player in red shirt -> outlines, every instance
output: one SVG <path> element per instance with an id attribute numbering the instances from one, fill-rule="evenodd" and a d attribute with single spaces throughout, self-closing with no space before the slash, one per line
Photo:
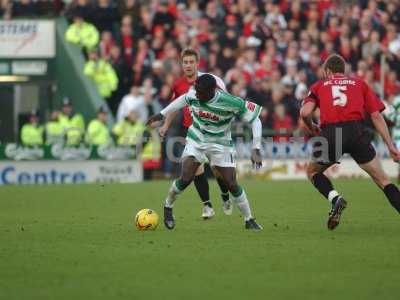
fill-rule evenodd
<path id="1" fill-rule="evenodd" d="M 188 92 L 196 80 L 202 73 L 198 71 L 199 56 L 195 50 L 188 48 L 182 51 L 181 56 L 181 60 L 184 76 L 176 80 L 173 87 L 173 100 Z M 212 218 L 215 214 L 209 195 L 209 186 L 207 178 L 204 172 L 204 165 L 201 165 L 198 169 L 195 175 L 194 183 L 198 193 L 204 205 L 202 213 L 202 218 L 207 219 Z M 233 207 L 230 199 L 229 198 L 229 191 L 221 177 L 218 175 L 217 171 L 213 169 L 213 171 L 216 176 L 217 181 L 221 190 L 221 197 L 223 201 L 223 210 L 226 215 L 231 215 Z M 178 112 L 174 112 L 167 116 L 163 125 L 159 130 L 160 136 L 165 137 L 166 133 L 171 125 L 173 119 L 177 116 Z M 192 123 L 191 113 L 187 105 L 183 110 L 183 126 L 186 132 Z M 219 77 L 212 75 L 216 80 L 218 88 L 227 91 L 224 82 Z"/>
<path id="2" fill-rule="evenodd" d="M 381 113 L 384 109 L 384 105 L 366 83 L 359 79 L 349 77 L 345 75 L 345 61 L 340 55 L 334 54 L 327 58 L 324 64 L 325 79 L 319 81 L 312 86 L 308 95 L 304 100 L 300 115 L 309 130 L 316 135 L 313 152 L 313 157 L 308 166 L 307 175 L 311 182 L 322 195 L 327 198 L 332 205 L 327 224 L 331 231 L 338 225 L 342 211 L 346 208 L 346 202 L 333 187 L 331 181 L 322 173 L 332 165 L 338 162 L 344 152 L 350 154 L 360 167 L 368 173 L 375 182 L 384 192 L 393 207 L 400 213 L 400 193 L 398 188 L 391 182 L 381 166 L 380 161 L 371 143 L 371 137 L 366 132 L 362 122 L 366 117 L 370 117 L 373 124 L 387 146 L 394 161 L 398 162 L 400 158 L 400 153 L 395 147 Z M 316 107 L 320 109 L 320 127 L 313 123 L 311 118 Z"/>

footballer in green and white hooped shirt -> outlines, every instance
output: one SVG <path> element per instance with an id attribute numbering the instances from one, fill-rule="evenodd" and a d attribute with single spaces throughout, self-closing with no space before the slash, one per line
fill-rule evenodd
<path id="1" fill-rule="evenodd" d="M 262 108 L 258 105 L 227 93 L 216 89 L 216 80 L 211 74 L 205 74 L 198 77 L 195 83 L 194 88 L 174 101 L 157 115 L 151 117 L 148 121 L 148 125 L 161 120 L 168 114 L 181 109 L 187 104 L 191 108 L 193 123 L 188 129 L 187 142 L 182 157 L 183 161 L 181 177 L 173 182 L 164 205 L 164 224 L 168 229 L 172 229 L 176 226 L 173 214 L 173 205 L 178 195 L 191 183 L 198 167 L 208 159 L 210 165 L 216 168 L 225 182 L 245 220 L 245 229 L 262 230 L 253 217 L 246 194 L 236 181 L 236 174 L 234 152 L 231 135 L 231 124 L 236 116 L 252 124 L 253 140 L 253 149 L 251 159 L 256 169 L 262 166 L 260 151 L 262 126 L 258 117 Z"/>
<path id="2" fill-rule="evenodd" d="M 384 116 L 394 124 L 393 128 L 392 129 L 392 138 L 398 150 L 399 148 L 400 150 L 400 95 L 397 95 L 394 99 L 391 105 L 387 105 L 385 102 L 385 109 L 383 112 Z M 398 176 L 397 181 L 398 179 L 398 183 L 400 183 L 400 166 L 399 164 Z"/>

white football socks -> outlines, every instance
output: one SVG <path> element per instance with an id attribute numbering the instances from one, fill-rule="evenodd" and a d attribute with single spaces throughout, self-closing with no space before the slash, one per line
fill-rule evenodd
<path id="1" fill-rule="evenodd" d="M 172 208 L 174 203 L 176 199 L 178 194 L 181 192 L 176 186 L 176 181 L 174 181 L 171 186 L 168 193 L 167 197 L 165 201 L 165 207 L 167 207 Z"/>
<path id="2" fill-rule="evenodd" d="M 328 196 L 328 200 L 331 204 L 333 200 L 333 199 L 338 196 L 339 196 L 339 193 L 335 190 L 333 190 L 329 192 Z"/>
<path id="3" fill-rule="evenodd" d="M 250 207 L 246 194 L 244 190 L 242 190 L 242 192 L 238 197 L 234 197 L 233 195 L 233 199 L 238 206 L 239 209 L 241 213 L 245 220 L 246 221 L 253 218 L 252 215 Z"/>

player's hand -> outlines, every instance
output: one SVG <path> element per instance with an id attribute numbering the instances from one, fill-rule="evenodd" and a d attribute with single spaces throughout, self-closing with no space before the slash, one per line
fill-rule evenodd
<path id="1" fill-rule="evenodd" d="M 398 149 L 392 144 L 389 147 L 389 151 L 392 158 L 395 162 L 399 162 L 400 160 L 400 153 Z"/>
<path id="2" fill-rule="evenodd" d="M 319 136 L 321 132 L 321 131 L 320 127 L 317 124 L 313 123 L 312 122 L 312 127 L 310 129 L 312 135 L 315 136 Z"/>
<path id="3" fill-rule="evenodd" d="M 251 159 L 253 166 L 256 170 L 261 168 L 262 166 L 262 159 L 260 149 L 252 149 L 251 158 Z"/>
<path id="4" fill-rule="evenodd" d="M 164 137 L 163 138 L 165 137 L 167 132 L 169 128 L 167 126 L 163 125 L 164 126 L 160 127 L 159 132 L 160 137 Z"/>
<path id="5" fill-rule="evenodd" d="M 146 126 L 150 126 L 150 127 L 154 128 L 153 126 L 155 125 L 152 125 L 156 122 L 160 121 L 165 117 L 161 114 L 157 114 L 152 116 L 147 120 L 146 125 Z"/>

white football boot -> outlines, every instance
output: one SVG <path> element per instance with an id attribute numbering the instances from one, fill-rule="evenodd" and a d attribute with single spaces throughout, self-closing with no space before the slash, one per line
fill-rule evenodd
<path id="1" fill-rule="evenodd" d="M 205 205 L 203 208 L 202 214 L 201 217 L 206 220 L 207 219 L 211 219 L 215 214 L 215 212 L 213 208 L 208 206 L 209 205 Z"/>

